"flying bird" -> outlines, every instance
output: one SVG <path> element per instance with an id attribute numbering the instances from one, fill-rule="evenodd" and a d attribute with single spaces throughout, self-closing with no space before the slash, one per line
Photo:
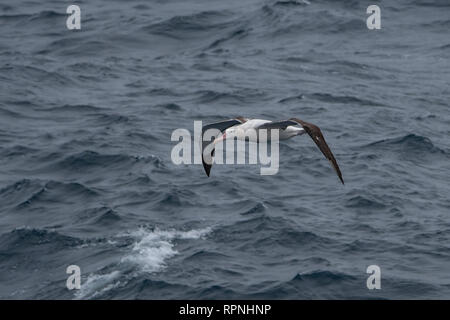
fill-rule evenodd
<path id="1" fill-rule="evenodd" d="M 307 133 L 318 147 L 323 154 L 330 162 L 343 185 L 344 181 L 340 169 L 334 156 L 326 142 L 320 129 L 318 126 L 296 118 L 292 118 L 288 120 L 274 121 L 259 119 L 249 119 L 241 117 L 240 117 L 206 125 L 202 127 L 202 160 L 203 166 L 208 177 L 210 176 L 212 161 L 206 161 L 204 152 L 206 147 L 213 143 L 210 155 L 211 160 L 214 156 L 214 144 L 223 140 L 236 138 L 242 140 L 249 139 L 247 140 L 259 143 L 259 130 L 264 129 L 268 131 L 267 140 L 269 141 L 271 138 L 269 134 L 271 130 L 279 130 L 279 140 L 286 140 L 302 134 Z M 211 141 L 204 141 L 203 136 L 208 129 L 215 129 L 222 132 Z M 254 135 L 249 134 L 249 131 L 257 132 L 256 139 Z"/>

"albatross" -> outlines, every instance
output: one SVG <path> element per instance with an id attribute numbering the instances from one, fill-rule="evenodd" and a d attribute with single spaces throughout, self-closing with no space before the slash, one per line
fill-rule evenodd
<path id="1" fill-rule="evenodd" d="M 288 120 L 273 121 L 260 119 L 248 119 L 240 116 L 235 118 L 202 126 L 202 164 L 207 175 L 209 178 L 212 165 L 212 162 L 208 163 L 205 158 L 204 152 L 206 147 L 212 143 L 213 145 L 210 157 L 214 157 L 214 144 L 227 139 L 250 140 L 248 141 L 259 143 L 259 130 L 265 129 L 269 134 L 271 130 L 279 130 L 279 140 L 285 140 L 307 133 L 318 147 L 323 154 L 330 162 L 342 184 L 345 184 L 339 167 L 336 160 L 327 143 L 319 127 L 311 123 L 295 118 L 291 118 Z M 214 129 L 219 130 L 221 134 L 215 137 L 213 141 L 205 141 L 203 138 L 205 132 L 210 129 Z M 249 130 L 257 133 L 255 141 L 254 135 L 249 134 Z M 267 134 L 267 141 L 271 141 L 271 136 Z"/>

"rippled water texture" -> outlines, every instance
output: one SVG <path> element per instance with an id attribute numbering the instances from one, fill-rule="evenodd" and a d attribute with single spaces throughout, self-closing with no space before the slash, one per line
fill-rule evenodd
<path id="1" fill-rule="evenodd" d="M 366 8 L 374 1 L 234 1 L 80 1 L 82 30 L 66 30 L 66 3 L 50 1 L 2 1 L 0 13 L 0 299 L 213 298 L 331 299 L 354 298 L 450 298 L 450 190 L 449 183 L 450 161 L 450 65 L 450 3 L 446 0 L 380 1 L 382 30 L 371 31 L 366 28 Z M 238 116 L 277 119 L 297 117 L 319 125 L 339 162 L 346 184 L 342 186 L 329 165 L 307 135 L 281 143 L 279 174 L 261 177 L 258 166 L 215 166 L 209 179 L 200 165 L 174 165 L 171 160 L 171 132 L 178 127 L 193 131 L 193 120 L 211 122 Z M 74 264 L 82 269 L 82 288 L 74 291 L 66 290 L 66 266 Z M 366 267 L 379 264 L 382 274 L 381 290 L 366 289 Z"/>

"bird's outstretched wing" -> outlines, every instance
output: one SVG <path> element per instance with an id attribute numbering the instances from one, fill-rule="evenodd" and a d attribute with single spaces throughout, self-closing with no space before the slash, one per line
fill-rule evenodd
<path id="1" fill-rule="evenodd" d="M 205 148 L 213 142 L 216 137 L 212 137 L 210 141 L 204 139 L 204 135 L 206 131 L 210 129 L 214 129 L 218 130 L 223 133 L 227 129 L 233 126 L 244 123 L 246 119 L 242 117 L 235 117 L 237 118 L 224 121 L 214 123 L 206 125 L 202 127 L 201 145 L 202 159 L 202 163 L 205 171 L 208 177 L 210 176 L 210 172 L 212 165 L 212 158 L 214 157 L 214 153 L 215 149 L 213 147 L 210 155 L 211 159 L 210 163 L 205 162 L 204 153 Z"/>
<path id="2" fill-rule="evenodd" d="M 338 176 L 343 185 L 344 181 L 340 169 L 334 156 L 326 142 L 321 132 L 320 128 L 315 125 L 301 120 L 296 118 L 292 118 L 288 121 L 294 122 L 301 125 L 303 128 L 309 135 L 324 155 L 328 159 L 332 165 Z"/>

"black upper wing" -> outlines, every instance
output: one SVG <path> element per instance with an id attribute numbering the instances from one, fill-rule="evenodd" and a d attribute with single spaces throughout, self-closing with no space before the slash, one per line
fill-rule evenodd
<path id="1" fill-rule="evenodd" d="M 321 132 L 320 128 L 315 125 L 301 120 L 296 118 L 291 118 L 290 121 L 294 121 L 302 126 L 303 128 L 309 135 L 327 159 L 329 160 L 337 174 L 343 185 L 344 181 L 340 169 L 334 156 L 324 138 Z"/>

